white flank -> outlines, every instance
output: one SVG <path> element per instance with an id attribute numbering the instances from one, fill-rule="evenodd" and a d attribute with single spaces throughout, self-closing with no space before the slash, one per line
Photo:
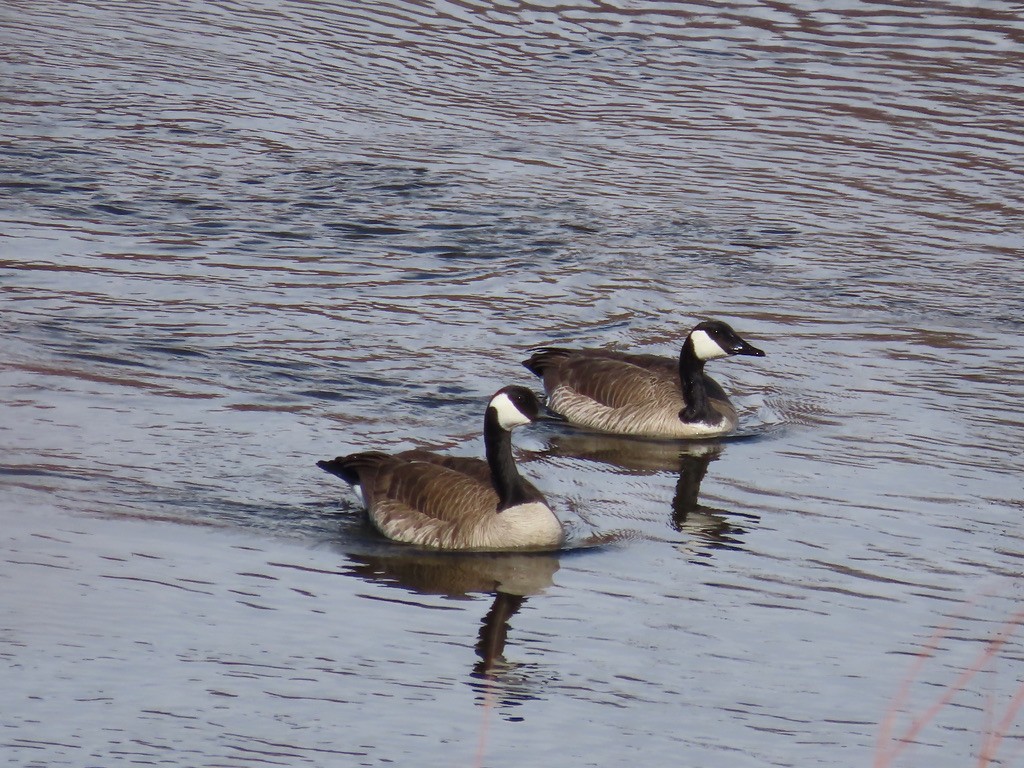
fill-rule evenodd
<path id="1" fill-rule="evenodd" d="M 564 539 L 564 531 L 558 519 L 546 504 L 539 502 L 532 502 L 507 508 L 497 515 L 496 525 L 492 534 L 493 540 L 486 545 L 501 548 L 536 547 L 557 547 Z"/>
<path id="2" fill-rule="evenodd" d="M 530 423 L 530 419 L 525 416 L 514 404 L 511 400 L 504 392 L 491 399 L 489 406 L 496 410 L 499 424 L 504 430 L 510 430 L 514 427 Z"/>
<path id="3" fill-rule="evenodd" d="M 696 356 L 701 360 L 706 361 L 728 356 L 728 353 L 703 330 L 696 330 L 691 333 L 690 337 L 692 340 Z"/>
<path id="4" fill-rule="evenodd" d="M 362 488 L 360 484 L 353 484 L 352 489 L 359 500 L 360 504 L 365 508 L 367 508 L 365 497 Z"/>

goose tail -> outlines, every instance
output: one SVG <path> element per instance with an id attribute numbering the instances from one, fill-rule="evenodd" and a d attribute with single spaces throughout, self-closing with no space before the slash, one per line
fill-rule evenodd
<path id="1" fill-rule="evenodd" d="M 379 467 L 381 461 L 386 461 L 389 457 L 385 454 L 377 452 L 364 452 L 344 456 L 340 456 L 333 459 L 316 461 L 316 465 L 323 470 L 341 479 L 352 486 L 361 484 L 361 472 Z"/>
<path id="2" fill-rule="evenodd" d="M 567 357 L 572 354 L 573 350 L 555 347 L 543 347 L 532 350 L 531 356 L 522 363 L 526 368 L 539 377 L 543 378 L 545 371 L 550 368 L 558 364 Z"/>

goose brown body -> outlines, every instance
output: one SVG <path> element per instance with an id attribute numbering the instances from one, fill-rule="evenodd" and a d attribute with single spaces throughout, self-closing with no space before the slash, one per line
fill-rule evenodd
<path id="1" fill-rule="evenodd" d="M 600 349 L 570 349 L 549 347 L 536 350 L 523 364 L 542 379 L 548 396 L 548 408 L 574 424 L 607 432 L 659 438 L 699 438 L 720 435 L 733 430 L 737 425 L 736 411 L 722 387 L 702 370 L 706 360 L 736 354 L 763 356 L 763 352 L 742 341 L 726 323 L 710 321 L 696 326 L 685 341 L 678 360 L 646 354 L 630 354 Z"/>
<path id="2" fill-rule="evenodd" d="M 485 421 L 486 460 L 446 456 L 419 449 L 393 454 L 372 451 L 357 453 L 318 463 L 321 468 L 340 477 L 355 487 L 375 527 L 387 537 L 400 542 L 441 549 L 501 550 L 531 548 L 554 548 L 562 543 L 564 535 L 561 523 L 547 505 L 541 492 L 518 474 L 511 455 L 510 426 L 504 428 L 494 406 L 489 406 Z M 528 393 L 539 412 L 539 404 L 530 392 L 521 388 L 504 388 Z"/>

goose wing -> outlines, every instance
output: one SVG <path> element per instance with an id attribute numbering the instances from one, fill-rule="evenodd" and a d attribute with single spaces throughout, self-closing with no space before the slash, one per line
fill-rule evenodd
<path id="1" fill-rule="evenodd" d="M 674 386 L 681 389 L 679 377 L 679 364 L 677 360 L 660 356 L 641 354 L 624 354 L 616 356 L 616 358 L 635 366 L 639 367 L 662 379 L 672 382 Z M 705 373 L 702 373 L 707 393 L 711 399 L 728 402 L 728 398 L 722 387 L 712 378 Z"/>
<path id="2" fill-rule="evenodd" d="M 374 517 L 378 512 L 430 521 L 448 522 L 465 521 L 495 512 L 499 500 L 489 481 L 481 481 L 481 472 L 472 459 L 455 460 L 422 451 L 411 451 L 404 454 L 390 455 L 374 452 L 367 452 L 339 458 L 331 462 L 335 470 L 342 470 L 357 481 L 367 508 Z M 471 474 L 444 465 L 448 463 L 462 464 Z M 479 462 L 486 471 L 487 464 Z"/>
<path id="3" fill-rule="evenodd" d="M 678 410 L 683 404 L 678 374 L 672 367 L 672 362 L 653 356 L 604 356 L 577 355 L 566 358 L 557 368 L 545 372 L 545 385 L 550 393 L 561 387 L 565 387 L 582 396 L 613 409 L 626 408 L 639 405 Z"/>
<path id="4" fill-rule="evenodd" d="M 491 485 L 491 475 L 489 465 L 483 460 L 476 458 L 469 457 L 449 456 L 435 453 L 422 449 L 415 449 L 399 453 L 398 457 L 410 462 L 414 461 L 431 463 L 454 471 L 475 479 L 480 483 L 489 486 Z"/>

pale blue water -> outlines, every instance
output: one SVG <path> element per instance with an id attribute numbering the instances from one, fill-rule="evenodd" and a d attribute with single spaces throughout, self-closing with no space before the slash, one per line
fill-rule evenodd
<path id="1" fill-rule="evenodd" d="M 1014 634 L 989 658 L 977 659 L 1019 609 L 1024 548 L 1021 532 L 1022 192 L 1020 173 L 1024 22 L 1010 5 L 913 4 L 502 5 L 132 4 L 7 3 L 0 24 L 0 328 L 2 584 L 0 746 L 12 765 L 524 765 L 557 754 L 561 765 L 973 765 L 1024 680 L 1021 640 Z M 423 446 L 478 456 L 482 403 L 503 383 L 537 384 L 519 363 L 535 344 L 611 345 L 673 355 L 692 322 L 707 315 L 727 320 L 768 356 L 711 364 L 741 410 L 740 435 L 695 451 L 593 438 L 552 423 L 516 433 L 521 468 L 546 492 L 570 531 L 571 551 L 538 557 L 429 556 L 383 542 L 364 525 L 352 494 L 313 462 L 354 449 Z M 893 762 L 875 742 L 902 680 L 936 627 L 947 627 L 934 657 L 917 671 L 896 736 L 971 665 L 983 666 Z M 996 755 L 1012 765 L 1022 746 L 1016 719 Z"/>

